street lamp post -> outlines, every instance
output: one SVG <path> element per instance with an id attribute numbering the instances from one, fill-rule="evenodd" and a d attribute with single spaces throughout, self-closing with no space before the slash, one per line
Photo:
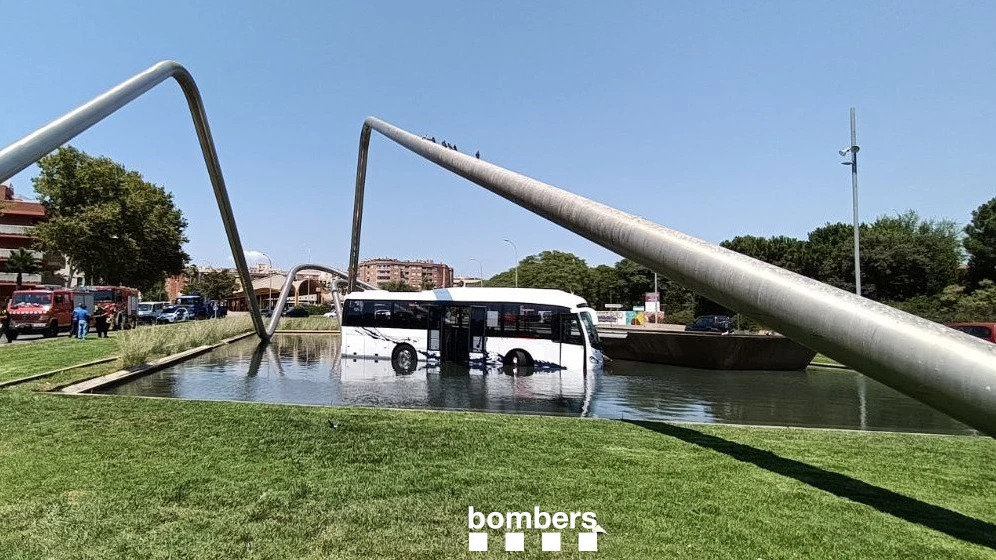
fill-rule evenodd
<path id="1" fill-rule="evenodd" d="M 479 275 L 480 281 L 480 286 L 484 288 L 483 267 L 481 261 L 475 258 L 471 258 L 468 260 L 472 261 L 477 262 L 479 266 L 480 276 Z"/>
<path id="2" fill-rule="evenodd" d="M 504 239 L 504 241 L 512 245 L 515 257 L 515 287 L 518 288 L 518 272 L 519 260 L 517 252 L 517 248 L 514 242 L 513 242 L 508 239 Z"/>
<path id="3" fill-rule="evenodd" d="M 859 247 L 859 228 L 858 205 L 857 160 L 857 154 L 860 148 L 856 143 L 856 127 L 855 108 L 850 108 L 850 125 L 851 139 L 850 146 L 839 151 L 840 156 L 845 156 L 850 153 L 850 161 L 841 162 L 842 165 L 848 165 L 851 167 L 853 211 L 854 247 L 855 281 L 855 293 L 860 296 L 861 292 L 860 258 Z"/>

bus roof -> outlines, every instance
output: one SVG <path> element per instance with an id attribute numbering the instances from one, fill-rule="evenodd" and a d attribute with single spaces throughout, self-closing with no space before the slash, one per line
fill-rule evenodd
<path id="1" fill-rule="evenodd" d="M 562 306 L 571 308 L 588 306 L 584 298 L 559 290 L 552 289 L 518 288 L 455 287 L 415 292 L 393 292 L 382 290 L 372 290 L 351 293 L 346 296 L 348 299 L 361 300 L 422 301 L 485 302 L 520 303 L 530 303 Z"/>

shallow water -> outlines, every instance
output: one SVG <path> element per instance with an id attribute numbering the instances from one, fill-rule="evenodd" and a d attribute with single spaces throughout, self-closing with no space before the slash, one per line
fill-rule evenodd
<path id="1" fill-rule="evenodd" d="M 268 345 L 259 348 L 253 338 L 240 341 L 178 365 L 102 391 L 111 394 L 322 405 L 354 405 L 384 407 L 455 409 L 632 419 L 819 427 L 973 435 L 974 431 L 951 418 L 853 371 L 812 368 L 804 372 L 728 371 L 701 370 L 618 360 L 603 372 L 566 371 L 511 375 L 500 370 L 480 371 L 449 363 L 399 376 L 388 361 L 339 359 L 339 337 L 323 335 L 279 335 Z"/>

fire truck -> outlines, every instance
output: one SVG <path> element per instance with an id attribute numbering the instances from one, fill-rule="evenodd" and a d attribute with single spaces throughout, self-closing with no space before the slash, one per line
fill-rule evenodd
<path id="1" fill-rule="evenodd" d="M 107 313 L 112 326 L 114 330 L 130 329 L 137 327 L 138 315 L 139 291 L 134 288 L 118 286 L 94 286 L 85 289 L 93 295 L 94 312 L 98 306 Z"/>
<path id="2" fill-rule="evenodd" d="M 78 291 L 56 286 L 39 286 L 32 289 L 14 291 L 7 308 L 9 315 L 12 340 L 21 334 L 41 334 L 47 338 L 57 336 L 60 331 L 69 331 L 72 326 L 72 314 L 75 307 L 80 304 L 85 304 L 91 309 L 93 302 L 92 295 L 85 291 Z"/>

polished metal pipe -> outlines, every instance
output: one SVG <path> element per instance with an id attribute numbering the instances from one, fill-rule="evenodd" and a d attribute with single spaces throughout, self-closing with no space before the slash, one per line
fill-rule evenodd
<path id="1" fill-rule="evenodd" d="M 247 299 L 256 334 L 262 339 L 266 338 L 266 332 L 252 288 L 252 283 L 218 157 L 210 130 L 203 102 L 196 84 L 190 73 L 179 62 L 167 60 L 158 63 L 13 143 L 0 150 L 0 183 L 7 180 L 167 79 L 173 76 L 185 95 L 233 256 Z"/>
<path id="2" fill-rule="evenodd" d="M 707 242 L 425 140 L 371 116 L 364 121 L 363 130 L 373 129 L 418 155 L 604 247 L 664 275 L 711 300 L 748 315 L 796 341 L 822 353 L 990 435 L 996 435 L 996 345 Z M 358 251 L 360 221 L 355 218 L 351 247 Z M 365 171 L 358 168 L 356 193 L 362 197 Z M 365 164 L 367 157 L 361 144 L 360 160 Z M 363 209 L 361 201 L 353 207 Z"/>
<path id="3" fill-rule="evenodd" d="M 272 337 L 275 332 L 281 316 L 281 313 L 276 310 L 282 311 L 289 297 L 295 276 L 302 270 L 315 270 L 334 274 L 341 277 L 347 276 L 347 273 L 327 266 L 311 263 L 305 263 L 294 266 L 288 273 L 287 278 L 282 287 L 276 304 L 272 307 L 273 313 L 266 331 L 266 339 Z M 337 307 L 340 323 L 342 318 L 341 311 L 341 301 L 338 291 L 338 285 L 339 279 L 335 281 L 333 299 Z M 357 287 L 369 290 L 377 289 L 376 287 L 364 282 L 356 282 Z"/>

